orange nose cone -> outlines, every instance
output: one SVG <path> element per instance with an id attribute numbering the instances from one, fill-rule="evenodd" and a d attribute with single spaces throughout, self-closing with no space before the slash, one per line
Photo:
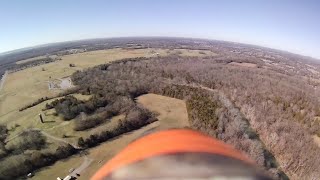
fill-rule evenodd
<path id="1" fill-rule="evenodd" d="M 101 180 L 117 169 L 125 166 L 139 161 L 145 159 L 155 156 L 167 154 L 184 153 L 190 152 L 197 153 L 210 153 L 225 156 L 252 163 L 249 159 L 239 152 L 221 141 L 217 140 L 198 132 L 192 130 L 178 129 L 170 130 L 162 131 L 152 134 L 146 136 L 130 144 L 123 150 L 112 159 L 105 164 L 102 168 L 98 170 L 91 180 Z"/>

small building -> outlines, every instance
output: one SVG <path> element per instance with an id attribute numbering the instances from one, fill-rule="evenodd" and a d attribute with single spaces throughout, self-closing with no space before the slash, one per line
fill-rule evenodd
<path id="1" fill-rule="evenodd" d="M 67 176 L 62 180 L 73 180 L 78 179 L 76 177 L 69 175 Z"/>
<path id="2" fill-rule="evenodd" d="M 29 178 L 33 177 L 33 172 L 32 174 L 31 172 L 27 174 L 28 179 Z"/>

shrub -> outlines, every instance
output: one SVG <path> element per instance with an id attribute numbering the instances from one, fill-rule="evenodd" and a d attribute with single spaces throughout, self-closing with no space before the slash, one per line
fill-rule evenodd
<path id="1" fill-rule="evenodd" d="M 7 145 L 5 146 L 8 151 L 13 151 L 16 153 L 21 153 L 25 150 L 29 149 L 34 150 L 38 150 L 42 148 L 46 145 L 46 140 L 45 136 L 42 135 L 41 132 L 33 130 L 29 130 L 24 132 L 18 137 L 14 139 L 7 143 Z"/>
<path id="2" fill-rule="evenodd" d="M 105 131 L 99 134 L 96 134 L 90 135 L 90 137 L 84 140 L 82 139 L 84 138 L 79 138 L 78 141 L 79 146 L 84 147 L 92 147 L 111 138 L 113 138 L 120 135 L 140 128 L 157 120 L 154 115 L 154 114 L 148 111 L 148 110 L 138 106 L 134 106 L 131 110 L 129 110 L 124 120 L 119 120 L 118 125 L 111 131 Z"/>
<path id="3" fill-rule="evenodd" d="M 79 119 L 75 121 L 74 126 L 74 130 L 77 131 L 81 131 L 89 129 L 97 126 L 105 122 L 110 118 L 116 114 L 110 110 L 105 110 L 107 111 L 101 112 L 101 113 L 86 117 L 85 119 Z"/>
<path id="4" fill-rule="evenodd" d="M 8 131 L 7 126 L 3 125 L 0 125 L 0 142 L 4 142 L 8 134 Z"/>
<path id="5" fill-rule="evenodd" d="M 43 153 L 40 151 L 33 151 L 30 153 L 25 153 L 17 155 L 12 155 L 7 157 L 0 160 L 1 165 L 0 168 L 0 179 L 17 179 L 17 177 L 24 175 L 37 169 L 51 164 L 60 159 L 62 159 L 68 157 L 73 154 L 77 152 L 71 145 L 66 145 L 68 146 L 59 146 L 56 151 L 55 153 Z"/>

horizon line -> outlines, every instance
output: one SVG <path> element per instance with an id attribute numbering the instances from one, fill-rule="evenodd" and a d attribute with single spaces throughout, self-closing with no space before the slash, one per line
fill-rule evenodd
<path id="1" fill-rule="evenodd" d="M 104 37 L 87 38 L 73 39 L 75 40 L 57 41 L 37 44 L 10 50 L 6 51 L 0 52 L 0 56 L 7 55 L 13 53 L 15 53 L 15 51 L 21 51 L 29 49 L 38 48 L 42 47 L 43 46 L 48 46 L 61 43 L 68 43 L 80 41 L 96 40 L 103 39 L 108 39 L 127 38 L 172 38 L 191 39 L 203 40 L 212 41 L 217 41 L 229 43 L 234 43 L 239 44 L 252 46 L 256 46 L 262 48 L 266 48 L 272 50 L 280 51 L 300 56 L 307 58 L 311 58 L 320 61 L 320 57 L 316 57 L 309 55 L 307 55 L 290 51 L 291 50 L 279 49 L 275 48 L 265 45 L 253 44 L 236 41 L 225 40 L 219 39 L 208 38 L 200 37 L 177 36 L 167 36 L 156 35 L 152 36 L 124 36 Z"/>

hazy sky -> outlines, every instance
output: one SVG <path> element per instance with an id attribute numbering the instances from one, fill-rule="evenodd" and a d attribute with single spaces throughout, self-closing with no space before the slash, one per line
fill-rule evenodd
<path id="1" fill-rule="evenodd" d="M 165 36 L 196 37 L 240 42 L 266 46 L 320 58 L 320 0 L 315 0 L 225 0 L 216 1 L 196 0 L 135 0 L 117 0 L 111 1 L 103 0 L 54 0 L 50 1 L 44 0 L 2 0 L 0 4 L 0 52 L 46 43 L 82 39 L 104 37 L 143 36 Z"/>

